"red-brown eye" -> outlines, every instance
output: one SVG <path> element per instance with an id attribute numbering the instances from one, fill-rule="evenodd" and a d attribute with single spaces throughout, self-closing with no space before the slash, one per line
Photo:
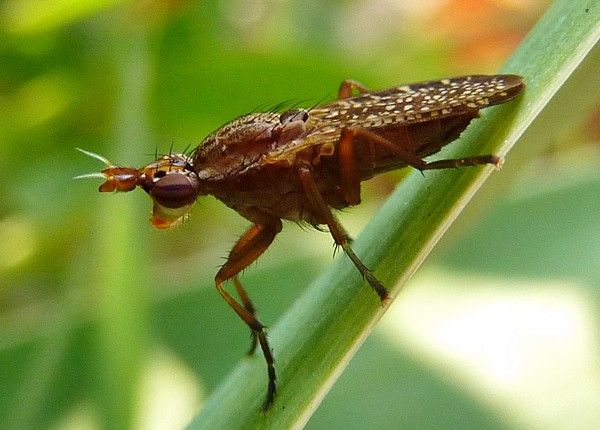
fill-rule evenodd
<path id="1" fill-rule="evenodd" d="M 164 176 L 154 183 L 149 192 L 154 201 L 167 208 L 179 208 L 190 204 L 194 202 L 198 195 L 198 183 L 189 175 L 174 172 Z"/>

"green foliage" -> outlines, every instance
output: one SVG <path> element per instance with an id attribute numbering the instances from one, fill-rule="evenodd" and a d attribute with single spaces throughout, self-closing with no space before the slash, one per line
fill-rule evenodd
<path id="1" fill-rule="evenodd" d="M 0 393 L 0 428 L 139 428 L 176 426 L 176 420 L 159 421 L 180 404 L 147 399 L 147 386 L 167 354 L 167 382 L 153 393 L 165 393 L 181 369 L 187 370 L 184 386 L 191 404 L 178 419 L 181 428 L 202 404 L 203 412 L 191 423 L 192 428 L 284 427 L 305 422 L 384 310 L 342 255 L 331 264 L 330 237 L 288 226 L 273 247 L 242 278 L 269 328 L 280 378 L 280 393 L 270 414 L 257 413 L 267 387 L 262 357 L 242 358 L 248 343 L 248 332 L 214 290 L 211 278 L 245 222 L 210 198 L 194 207 L 190 222 L 171 232 L 153 231 L 147 222 L 149 202 L 144 194 L 98 195 L 92 181 L 73 181 L 71 177 L 100 168 L 73 149 L 79 147 L 97 152 L 120 164 L 142 165 L 158 153 L 193 145 L 218 125 L 253 108 L 291 99 L 309 105 L 334 94 L 342 78 L 355 78 L 375 88 L 421 79 L 473 72 L 494 72 L 490 65 L 448 66 L 448 42 L 429 42 L 429 29 L 407 29 L 377 41 L 376 48 L 351 50 L 340 41 L 341 14 L 360 2 L 338 0 L 325 9 L 319 1 L 270 2 L 269 19 L 250 28 L 229 9 L 245 2 L 64 1 L 46 2 L 7 0 L 0 8 L 0 183 Z M 524 187 L 501 182 L 523 176 L 516 167 L 529 161 L 550 140 L 586 140 L 575 131 L 598 105 L 598 48 L 571 74 L 599 38 L 600 7 L 583 1 L 557 2 L 504 68 L 525 76 L 528 89 L 521 100 L 486 113 L 443 156 L 490 152 L 505 154 L 524 131 L 522 142 L 507 154 L 507 166 L 488 181 L 487 192 L 474 195 L 480 208 L 511 186 L 520 201 L 496 201 L 494 211 L 477 224 L 467 209 L 462 239 L 452 244 L 443 240 L 434 265 L 454 274 L 472 271 L 501 279 L 509 274 L 553 280 L 562 276 L 582 282 L 582 288 L 597 304 L 597 219 L 600 213 L 592 197 L 600 192 L 595 159 L 586 153 L 550 181 L 545 168 Z M 364 428 L 507 428 L 514 424 L 501 418 L 503 411 L 454 381 L 452 374 L 441 376 L 420 357 L 396 345 L 381 331 L 369 339 L 308 424 L 309 428 L 353 427 Z M 466 169 L 456 172 L 411 173 L 356 241 L 356 250 L 388 285 L 394 285 L 395 295 L 490 170 Z M 363 206 L 341 216 L 352 232 L 371 217 L 380 189 L 390 187 L 389 177 L 366 187 Z M 308 280 L 323 267 L 330 269 L 303 293 Z M 434 289 L 414 288 L 424 292 L 434 299 Z M 551 417 L 555 403 L 546 402 Z"/>

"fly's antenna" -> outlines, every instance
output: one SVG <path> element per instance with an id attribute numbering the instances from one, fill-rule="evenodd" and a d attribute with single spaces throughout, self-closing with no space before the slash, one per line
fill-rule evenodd
<path id="1" fill-rule="evenodd" d="M 99 188 L 99 192 L 108 192 L 117 191 L 126 192 L 135 189 L 140 183 L 140 179 L 144 174 L 138 169 L 127 167 L 115 166 L 111 161 L 104 157 L 92 152 L 78 148 L 75 149 L 89 156 L 102 162 L 106 166 L 99 172 L 91 173 L 75 176 L 74 179 L 93 178 L 98 178 L 106 180 Z"/>
<path id="2" fill-rule="evenodd" d="M 107 168 L 114 167 L 112 162 L 106 158 L 98 154 L 79 148 L 74 148 L 77 150 L 90 157 L 100 161 L 104 164 Z M 95 173 L 90 173 L 78 175 L 72 178 L 75 179 L 98 178 L 105 179 L 105 175 L 100 172 L 93 172 Z"/>
<path id="3" fill-rule="evenodd" d="M 98 160 L 105 164 L 108 167 L 114 167 L 114 164 L 106 158 L 98 154 L 79 148 L 74 148 L 77 150 L 81 152 L 86 155 Z"/>

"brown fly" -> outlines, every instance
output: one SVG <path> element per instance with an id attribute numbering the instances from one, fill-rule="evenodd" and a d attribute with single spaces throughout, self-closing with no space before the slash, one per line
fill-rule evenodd
<path id="1" fill-rule="evenodd" d="M 282 228 L 282 219 L 306 223 L 314 226 L 327 225 L 336 245 L 341 247 L 383 303 L 388 297 L 388 291 L 353 251 L 347 234 L 334 215 L 333 210 L 360 204 L 360 183 L 380 173 L 409 166 L 419 170 L 452 168 L 490 164 L 498 166 L 502 160 L 493 154 L 427 162 L 426 158 L 457 138 L 482 108 L 506 102 L 517 96 L 524 88 L 522 78 L 515 75 L 474 75 L 399 86 L 374 93 L 355 81 L 344 81 L 339 88 L 338 100 L 312 109 L 292 109 L 281 113 L 271 112 L 246 114 L 226 124 L 211 134 L 190 154 L 168 154 L 139 169 L 116 166 L 103 157 L 83 151 L 106 164 L 101 173 L 81 176 L 99 176 L 106 180 L 98 189 L 103 192 L 132 190 L 140 186 L 153 200 L 152 225 L 161 229 L 172 227 L 181 221 L 199 196 L 211 194 L 250 221 L 252 225 L 238 241 L 215 277 L 217 291 L 252 331 L 252 352 L 259 344 L 267 364 L 268 384 L 265 408 L 272 403 L 276 390 L 276 375 L 273 356 L 263 323 L 256 318 L 254 305 L 236 276 L 266 250 Z M 233 297 L 224 287 L 230 279 L 240 299 Z"/>

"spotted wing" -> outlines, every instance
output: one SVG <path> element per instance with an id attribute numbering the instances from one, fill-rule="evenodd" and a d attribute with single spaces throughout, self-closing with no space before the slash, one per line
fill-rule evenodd
<path id="1" fill-rule="evenodd" d="M 359 127 L 370 129 L 382 127 L 395 127 L 438 119 L 458 116 L 510 100 L 521 92 L 524 85 L 521 77 L 514 75 L 473 75 L 404 85 L 372 93 L 367 93 L 344 99 L 312 109 L 307 125 L 308 132 L 305 138 L 295 146 L 281 149 L 281 154 L 274 153 L 269 156 L 278 159 L 291 157 L 286 151 L 296 151 L 318 143 L 335 144 L 339 138 L 342 128 Z"/>
<path id="2" fill-rule="evenodd" d="M 523 87 L 522 78 L 512 75 L 475 75 L 404 85 L 373 93 L 363 94 L 351 98 L 339 100 L 330 104 L 311 110 L 311 117 L 314 121 L 316 128 L 330 126 L 344 127 L 357 126 L 368 128 L 401 123 L 407 124 L 426 121 L 433 119 L 460 115 L 468 111 L 478 110 L 492 105 L 501 103 L 511 99 L 519 93 Z"/>

